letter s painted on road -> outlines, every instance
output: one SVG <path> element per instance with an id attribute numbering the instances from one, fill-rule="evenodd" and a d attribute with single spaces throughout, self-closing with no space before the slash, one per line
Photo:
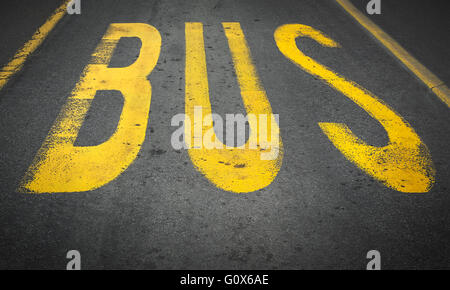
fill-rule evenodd
<path id="1" fill-rule="evenodd" d="M 309 37 L 325 47 L 340 47 L 336 42 L 321 32 L 309 26 L 298 24 L 287 24 L 277 28 L 274 34 L 275 41 L 280 51 L 290 60 L 302 69 L 312 75 L 320 78 L 330 86 L 346 96 L 363 109 L 383 126 L 387 133 L 390 142 L 385 146 L 377 147 L 369 145 L 355 135 L 347 125 L 339 123 L 319 123 L 320 127 L 339 151 L 348 159 L 354 163 L 368 174 L 379 180 L 389 187 L 401 192 L 412 193 L 419 193 L 428 192 L 434 183 L 435 171 L 428 148 L 421 140 L 412 127 L 397 113 L 381 100 L 368 90 L 336 73 L 302 53 L 297 46 L 296 41 L 297 37 Z"/>

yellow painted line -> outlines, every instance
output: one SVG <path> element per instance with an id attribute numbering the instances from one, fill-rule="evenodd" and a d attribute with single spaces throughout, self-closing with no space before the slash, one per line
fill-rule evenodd
<path id="1" fill-rule="evenodd" d="M 67 5 L 71 0 L 66 0 L 47 20 L 34 34 L 30 40 L 24 44 L 24 46 L 19 50 L 16 53 L 10 62 L 0 70 L 0 90 L 2 89 L 13 75 L 19 71 L 20 71 L 27 59 L 41 44 L 50 32 L 65 14 Z"/>
<path id="2" fill-rule="evenodd" d="M 367 30 L 375 37 L 395 56 L 419 78 L 424 83 L 450 108 L 450 91 L 443 81 L 441 80 L 410 54 L 398 43 L 362 13 L 348 0 L 335 0 L 339 4 L 354 18 Z"/>

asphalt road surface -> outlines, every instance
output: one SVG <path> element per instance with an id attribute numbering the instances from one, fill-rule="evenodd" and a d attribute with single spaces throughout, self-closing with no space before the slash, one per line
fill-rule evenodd
<path id="1" fill-rule="evenodd" d="M 366 269 L 368 250 L 379 250 L 383 269 L 450 269 L 450 198 L 449 194 L 450 124 L 449 108 L 426 86 L 333 0 L 226 1 L 82 0 L 82 13 L 64 16 L 23 66 L 0 91 L 0 269 L 66 269 L 66 252 L 74 249 L 80 251 L 83 269 Z M 159 58 L 148 78 L 152 87 L 151 104 L 145 138 L 137 156 L 121 174 L 96 190 L 66 193 L 25 193 L 19 189 L 21 182 L 88 64 L 95 49 L 112 23 L 143 23 L 152 25 L 159 31 L 162 41 Z M 213 111 L 222 116 L 246 112 L 222 22 L 239 22 L 244 34 L 258 75 L 274 113 L 279 115 L 279 125 L 284 151 L 279 172 L 269 185 L 253 192 L 237 193 L 222 189 L 195 168 L 187 150 L 174 150 L 170 139 L 177 127 L 171 126 L 172 117 L 185 111 L 186 23 L 199 22 L 203 24 L 209 88 Z M 316 76 L 301 69 L 281 53 L 274 39 L 275 29 L 286 24 L 304 24 L 321 31 L 340 44 L 340 48 L 327 48 L 308 38 L 297 39 L 297 45 L 305 54 L 374 94 L 404 119 L 426 145 L 434 168 L 432 188 L 422 193 L 405 193 L 388 186 L 351 161 L 333 144 L 318 124 L 322 122 L 344 123 L 366 144 L 381 147 L 390 142 L 385 128 L 363 108 Z M 450 84 L 449 30 L 448 1 L 382 0 L 382 15 L 368 16 L 446 84 Z M 61 1 L 10 1 L 0 3 L 0 67 L 4 66 L 60 5 Z M 75 142 L 75 146 L 95 146 L 107 141 L 116 130 L 124 103 L 119 90 L 97 92 Z M 117 43 L 109 67 L 128 67 L 140 54 L 141 44 L 138 38 L 123 38 Z M 365 0 L 352 2 L 365 13 Z"/>

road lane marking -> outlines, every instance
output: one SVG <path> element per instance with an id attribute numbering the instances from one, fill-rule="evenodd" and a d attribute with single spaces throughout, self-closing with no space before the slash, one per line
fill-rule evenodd
<path id="1" fill-rule="evenodd" d="M 141 148 L 145 138 L 151 100 L 151 85 L 147 78 L 157 63 L 161 47 L 161 37 L 159 33 L 154 27 L 147 24 L 135 23 L 117 23 L 110 25 L 93 55 L 92 59 L 83 72 L 80 80 L 77 84 L 26 174 L 21 183 L 19 190 L 27 192 L 42 193 L 89 191 L 102 186 L 116 178 L 133 162 Z M 116 90 L 121 92 L 124 99 L 123 108 L 117 128 L 108 141 L 96 146 L 73 146 L 91 104 L 98 90 Z M 142 44 L 139 56 L 133 64 L 127 67 L 108 68 L 109 61 L 118 42 L 122 37 L 136 37 L 140 39 Z"/>
<path id="2" fill-rule="evenodd" d="M 243 100 L 247 113 L 255 115 L 265 114 L 272 117 L 270 128 L 267 122 L 260 122 L 259 126 L 253 121 L 249 119 L 250 133 L 249 139 L 242 149 L 238 147 L 221 149 L 192 148 L 188 150 L 189 156 L 195 167 L 199 171 L 216 186 L 224 190 L 239 193 L 252 192 L 263 188 L 272 183 L 279 171 L 282 163 L 283 153 L 283 147 L 279 132 L 278 125 L 272 114 L 272 110 L 264 89 L 261 84 L 252 60 L 249 49 L 239 23 L 222 23 L 227 38 Z M 185 72 L 186 84 L 185 111 L 190 120 L 195 120 L 195 108 L 202 108 L 205 115 L 211 115 L 211 104 L 209 98 L 209 91 L 202 23 L 185 23 L 186 45 L 186 63 Z M 278 143 L 273 146 L 278 146 L 278 156 L 273 160 L 263 160 L 262 155 L 268 144 L 261 144 L 261 128 L 276 134 Z M 213 126 L 211 119 L 205 122 L 194 122 L 193 126 L 185 126 L 185 135 L 191 138 L 190 144 L 195 144 L 194 138 L 198 129 L 204 137 Z M 261 146 L 257 149 L 250 149 L 249 143 L 257 142 Z M 220 142 L 213 133 L 210 142 Z M 211 148 L 215 146 L 206 146 Z"/>
<path id="3" fill-rule="evenodd" d="M 428 87 L 438 96 L 440 100 L 450 107 L 450 91 L 443 81 L 441 80 L 410 54 L 398 43 L 378 26 L 362 13 L 348 0 L 335 0 L 339 4 L 369 32 L 375 37 L 395 56 L 407 67 Z"/>
<path id="4" fill-rule="evenodd" d="M 378 147 L 369 145 L 355 135 L 346 124 L 338 123 L 319 123 L 320 127 L 336 147 L 344 156 L 370 175 L 379 180 L 389 187 L 401 192 L 412 193 L 421 193 L 428 192 L 434 183 L 435 172 L 429 151 L 411 126 L 397 113 L 368 90 L 336 73 L 301 52 L 296 43 L 297 37 L 306 37 L 316 41 L 323 46 L 332 48 L 339 47 L 339 44 L 318 30 L 308 26 L 299 24 L 289 24 L 278 27 L 274 34 L 275 41 L 280 51 L 290 60 L 302 69 L 312 75 L 320 78 L 329 85 L 349 98 L 379 122 L 387 132 L 389 140 L 388 146 Z"/>
<path id="5" fill-rule="evenodd" d="M 62 18 L 65 14 L 67 5 L 70 0 L 64 2 L 47 20 L 34 34 L 30 40 L 24 44 L 24 46 L 16 52 L 16 53 L 9 63 L 0 70 L 0 90 L 4 87 L 12 76 L 19 71 L 20 71 L 27 59 L 42 43 L 50 32 L 55 26 Z"/>

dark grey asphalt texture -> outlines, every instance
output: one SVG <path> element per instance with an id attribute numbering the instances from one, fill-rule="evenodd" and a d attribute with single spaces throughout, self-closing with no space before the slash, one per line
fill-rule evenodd
<path id="1" fill-rule="evenodd" d="M 392 56 L 336 3 L 328 0 L 226 1 L 82 0 L 82 14 L 65 16 L 20 71 L 0 93 L 0 269 L 66 269 L 66 251 L 73 249 L 81 251 L 83 269 L 366 269 L 366 253 L 373 248 L 381 252 L 383 269 L 450 269 L 450 180 L 449 176 L 450 144 L 449 109 Z M 109 24 L 140 22 L 154 25 L 162 35 L 162 46 L 158 64 L 149 77 L 153 90 L 146 140 L 138 157 L 124 173 L 107 185 L 91 192 L 32 195 L 17 192 L 17 187 Z M 212 109 L 220 114 L 245 112 L 221 22 L 240 22 L 252 53 L 253 59 L 274 112 L 280 115 L 280 126 L 285 152 L 282 168 L 274 182 L 264 190 L 240 195 L 218 189 L 193 167 L 187 152 L 171 149 L 170 136 L 176 128 L 170 126 L 171 117 L 184 111 L 185 22 L 202 22 L 204 26 Z M 298 68 L 280 53 L 273 39 L 273 33 L 278 26 L 289 23 L 306 24 L 323 31 L 343 46 L 338 49 L 327 49 L 310 40 L 302 40 L 301 47 L 308 55 L 373 92 L 393 108 L 409 122 L 430 150 L 437 171 L 436 184 L 428 194 L 405 194 L 389 189 L 366 174 L 346 159 L 331 143 L 318 126 L 318 122 L 343 122 L 369 144 L 380 146 L 387 142 L 386 133 L 379 123 L 347 98 Z M 450 77 L 448 1 L 383 0 L 382 15 L 370 17 L 449 85 Z M 9 1 L 0 3 L 0 65 L 4 65 L 59 5 L 61 1 Z M 122 100 L 118 93 L 102 92 L 95 99 L 77 141 L 78 145 L 95 145 L 107 140 L 114 130 L 121 112 Z M 139 43 L 132 38 L 121 41 L 112 59 L 113 65 L 128 66 L 138 53 Z M 360 7 L 366 1 L 353 1 Z"/>

